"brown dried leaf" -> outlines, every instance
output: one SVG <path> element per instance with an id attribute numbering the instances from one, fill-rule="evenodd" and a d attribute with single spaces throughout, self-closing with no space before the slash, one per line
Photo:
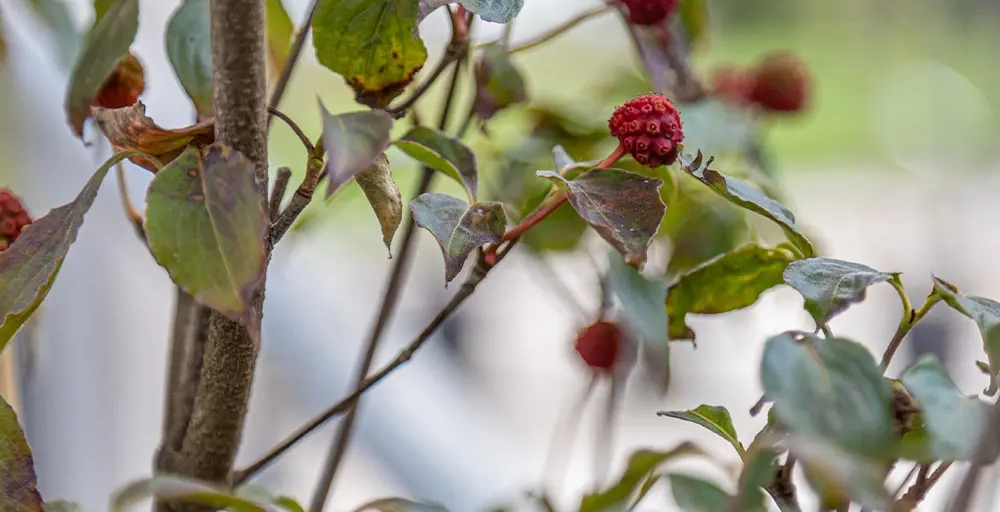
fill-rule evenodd
<path id="1" fill-rule="evenodd" d="M 210 119 L 185 128 L 173 129 L 165 129 L 158 126 L 152 119 L 145 115 L 145 107 L 141 101 L 131 106 L 118 109 L 107 109 L 100 107 L 92 107 L 92 115 L 100 128 L 116 151 L 137 150 L 154 157 L 158 162 L 139 156 L 131 157 L 130 161 L 155 173 L 159 170 L 158 164 L 166 165 L 177 157 L 190 145 L 201 148 L 214 142 L 214 119 Z"/>

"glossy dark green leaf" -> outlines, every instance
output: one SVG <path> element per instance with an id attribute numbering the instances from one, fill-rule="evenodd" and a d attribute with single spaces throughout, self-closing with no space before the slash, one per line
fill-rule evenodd
<path id="1" fill-rule="evenodd" d="M 116 0 L 86 36 L 69 80 L 65 104 L 68 122 L 78 137 L 82 137 L 84 123 L 90 113 L 91 103 L 105 81 L 115 69 L 118 63 L 128 52 L 137 32 L 139 11 L 138 0 Z"/>
<path id="2" fill-rule="evenodd" d="M 391 249 L 391 243 L 395 233 L 402 220 L 403 207 L 401 194 L 392 176 L 388 160 L 383 153 L 377 157 L 374 164 L 371 168 L 356 175 L 356 179 L 377 216 L 381 228 L 383 239 L 387 249 Z"/>
<path id="3" fill-rule="evenodd" d="M 700 425 L 724 439 L 736 450 L 741 459 L 745 457 L 746 451 L 739 439 L 729 412 L 725 407 L 717 406 L 702 405 L 696 408 L 686 411 L 661 411 L 658 415 L 679 419 Z"/>
<path id="4" fill-rule="evenodd" d="M 891 510 L 890 502 L 884 486 L 884 481 L 887 475 L 887 466 L 867 458 L 860 454 L 848 452 L 833 444 L 825 441 L 797 436 L 792 436 L 786 441 L 791 453 L 797 457 L 808 481 L 826 508 L 837 508 L 847 501 L 858 503 L 875 510 Z"/>
<path id="5" fill-rule="evenodd" d="M 208 118 L 214 115 L 212 92 L 212 55 L 210 35 L 209 0 L 184 0 L 168 21 L 165 36 L 167 54 L 176 75 L 201 117 Z"/>
<path id="6" fill-rule="evenodd" d="M 519 71 L 513 63 L 503 45 L 499 43 L 492 43 L 483 48 L 482 53 L 475 70 L 477 88 L 473 107 L 477 117 L 482 120 L 490 119 L 499 111 L 512 105 L 523 102 L 527 99 L 527 93 L 524 81 Z"/>
<path id="7" fill-rule="evenodd" d="M 427 50 L 417 32 L 419 2 L 415 0 L 321 0 L 317 5 L 312 24 L 314 45 L 317 58 L 321 64 L 344 77 L 345 81 L 354 89 L 357 101 L 372 108 L 383 109 L 413 81 L 415 73 L 422 68 L 427 58 Z"/>
<path id="8" fill-rule="evenodd" d="M 647 250 L 662 221 L 666 207 L 659 195 L 664 181 L 617 169 L 595 169 L 583 173 L 571 181 L 552 171 L 538 171 L 536 175 L 553 181 L 567 194 L 569 202 L 585 222 L 593 228 L 609 243 L 624 256 L 626 263 L 641 270 L 647 258 Z"/>
<path id="9" fill-rule="evenodd" d="M 282 0 L 266 0 L 267 36 L 267 43 L 268 57 L 274 72 L 279 72 L 285 65 L 289 57 L 293 37 L 295 30 L 294 25 L 283 5 Z"/>
<path id="10" fill-rule="evenodd" d="M 269 512 L 276 509 L 276 503 L 258 502 L 252 499 L 235 495 L 221 487 L 196 480 L 172 475 L 157 475 L 152 477 L 134 482 L 119 490 L 112 499 L 111 512 L 128 512 L 137 504 L 150 497 L 165 500 L 172 500 L 205 505 L 234 512 Z M 285 510 L 294 510 L 284 506 Z"/>
<path id="11" fill-rule="evenodd" d="M 859 303 L 865 300 L 868 287 L 881 282 L 887 282 L 892 278 L 892 274 L 881 272 L 861 264 L 828 258 L 810 258 L 790 263 L 784 273 L 784 281 L 803 296 L 805 300 L 805 308 L 813 317 L 818 324 L 827 324 L 830 319 L 846 310 L 851 304 Z"/>
<path id="12" fill-rule="evenodd" d="M 43 507 L 44 512 L 82 512 L 81 508 L 78 504 L 62 500 L 55 500 L 57 501 L 46 502 Z"/>
<path id="13" fill-rule="evenodd" d="M 434 129 L 417 126 L 401 138 L 393 143 L 405 153 L 416 160 L 449 176 L 464 186 L 471 200 L 476 197 L 478 185 L 478 174 L 476 158 L 472 150 L 459 140 Z"/>
<path id="14" fill-rule="evenodd" d="M 0 396 L 0 510 L 15 512 L 43 512 L 42 498 L 37 488 L 37 479 L 30 449 L 19 423 L 15 412 L 4 399 Z"/>
<path id="15" fill-rule="evenodd" d="M 695 339 L 695 334 L 686 323 L 686 315 L 691 314 L 717 314 L 745 308 L 755 303 L 763 292 L 782 283 L 782 274 L 786 267 L 795 257 L 791 252 L 782 248 L 766 248 L 753 244 L 749 244 L 718 256 L 679 276 L 668 289 L 665 306 L 669 320 L 668 333 L 670 339 Z"/>
<path id="16" fill-rule="evenodd" d="M 620 302 L 623 319 L 631 332 L 647 343 L 661 345 L 666 343 L 667 314 L 663 306 L 667 291 L 667 284 L 655 278 L 647 278 L 626 263 L 619 253 L 613 251 L 609 256 L 608 287 Z"/>
<path id="17" fill-rule="evenodd" d="M 420 502 L 402 498 L 383 498 L 364 504 L 353 512 L 448 512 L 448 510 L 442 506 L 434 503 Z"/>
<path id="18" fill-rule="evenodd" d="M 389 145 L 393 120 L 385 111 L 374 110 L 332 115 L 320 104 L 323 122 L 323 140 L 328 159 L 325 169 L 328 180 L 327 197 L 331 195 L 345 183 L 359 173 L 368 170 Z"/>
<path id="19" fill-rule="evenodd" d="M 698 447 L 691 443 L 685 442 L 668 451 L 656 451 L 645 449 L 637 450 L 631 454 L 623 473 L 613 485 L 597 493 L 588 494 L 583 497 L 578 512 L 606 512 L 622 509 L 629 504 L 632 497 L 655 471 L 664 464 L 679 457 L 691 455 L 705 455 Z"/>
<path id="20" fill-rule="evenodd" d="M 44 216 L 36 220 L 5 250 L 0 253 L 0 351 L 41 304 L 55 279 L 70 247 L 75 241 L 85 215 L 92 205 L 102 182 L 108 171 L 118 162 L 139 152 L 123 152 L 112 157 L 97 170 L 72 202 L 54 209 Z"/>
<path id="21" fill-rule="evenodd" d="M 145 224 L 150 250 L 157 262 L 165 268 L 173 281 L 200 302 L 234 319 L 240 319 L 248 309 L 252 295 L 256 292 L 263 277 L 265 266 L 265 239 L 268 223 L 260 198 L 263 193 L 254 178 L 254 166 L 243 155 L 219 144 L 213 144 L 201 150 L 191 147 L 156 174 L 148 189 Z"/>
<path id="22" fill-rule="evenodd" d="M 496 23 L 506 23 L 515 18 L 523 6 L 524 0 L 420 0 L 420 7 L 421 19 L 437 8 L 452 3 L 462 4 L 470 11 L 477 14 L 485 21 Z"/>
<path id="23" fill-rule="evenodd" d="M 840 449 L 853 454 L 862 454 L 874 461 L 887 462 L 893 459 L 897 444 L 894 426 L 891 389 L 869 351 L 860 344 L 840 338 L 821 339 L 812 335 L 785 333 L 766 340 L 760 373 L 765 393 L 774 402 L 773 408 L 779 420 L 796 434 L 808 439 L 829 442 Z"/>
<path id="24" fill-rule="evenodd" d="M 704 480 L 681 474 L 670 474 L 669 478 L 671 490 L 674 500 L 680 510 L 684 512 L 726 512 L 732 497 L 717 485 Z"/>
<path id="25" fill-rule="evenodd" d="M 477 248 L 489 243 L 498 243 L 506 230 L 506 216 L 502 204 L 494 202 L 469 205 L 463 201 L 445 194 L 435 193 L 425 193 L 411 201 L 410 206 L 416 224 L 430 232 L 434 236 L 441 248 L 444 257 L 446 270 L 445 274 L 446 282 L 452 281 L 462 269 L 471 252 Z"/>
<path id="26" fill-rule="evenodd" d="M 780 226 L 794 246 L 801 252 L 801 256 L 807 258 L 815 256 L 815 251 L 812 244 L 796 224 L 794 214 L 784 206 L 766 195 L 758 189 L 749 184 L 735 178 L 729 177 L 709 168 L 707 164 L 701 169 L 702 156 L 700 152 L 693 160 L 684 154 L 681 158 L 685 171 L 734 204 L 772 220 Z"/>
<path id="27" fill-rule="evenodd" d="M 983 346 L 987 355 L 990 369 L 988 386 L 984 393 L 990 396 L 994 395 L 998 389 L 998 375 L 1000 375 L 1000 303 L 983 297 L 967 296 L 958 291 L 955 286 L 939 278 L 934 277 L 934 291 L 951 307 L 976 322 L 979 328 L 983 342 Z"/>
<path id="28" fill-rule="evenodd" d="M 987 406 L 977 398 L 964 395 L 955 385 L 938 359 L 929 355 L 922 358 L 905 372 L 901 378 L 903 386 L 918 403 L 932 452 L 937 459 L 949 461 L 968 460 L 975 448 L 987 419 Z"/>

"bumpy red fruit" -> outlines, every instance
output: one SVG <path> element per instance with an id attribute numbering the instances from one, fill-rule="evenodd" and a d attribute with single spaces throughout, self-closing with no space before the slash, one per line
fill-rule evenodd
<path id="1" fill-rule="evenodd" d="M 621 353 L 623 338 L 620 328 L 614 323 L 603 320 L 599 320 L 581 330 L 577 337 L 575 344 L 576 351 L 585 363 L 594 371 L 606 373 L 613 371 Z"/>
<path id="2" fill-rule="evenodd" d="M 611 134 L 618 138 L 623 148 L 640 164 L 653 168 L 663 165 L 669 165 L 676 161 L 680 144 L 684 137 L 680 115 L 669 99 L 659 94 L 646 94 L 631 100 L 615 110 L 609 121 L 609 127 Z"/>
<path id="3" fill-rule="evenodd" d="M 798 112 L 804 108 L 808 100 L 810 84 L 810 78 L 805 63 L 796 56 L 786 53 L 775 53 L 767 56 L 757 65 L 753 87 L 750 93 L 750 99 L 764 110 L 776 112 Z"/>
<path id="4" fill-rule="evenodd" d="M 621 0 L 621 2 L 627 6 L 629 13 L 629 21 L 634 24 L 639 25 L 658 25 L 671 15 L 675 10 L 680 0 Z"/>
<path id="5" fill-rule="evenodd" d="M 10 191 L 6 189 L 0 188 L 0 251 L 4 250 L 18 238 L 24 228 L 31 224 L 32 220 L 22 205 L 20 199 Z"/>

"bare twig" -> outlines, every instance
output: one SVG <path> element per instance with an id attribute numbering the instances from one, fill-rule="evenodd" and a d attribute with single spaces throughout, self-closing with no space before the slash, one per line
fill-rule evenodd
<path id="1" fill-rule="evenodd" d="M 441 59 L 426 80 L 419 85 L 409 97 L 397 106 L 391 107 L 387 110 L 391 116 L 398 119 L 406 115 L 407 111 L 427 92 L 449 66 L 463 58 L 468 53 L 469 42 L 467 38 L 454 38 L 449 43 Z M 454 20 L 454 16 L 450 17 Z"/>
<path id="2" fill-rule="evenodd" d="M 929 492 L 940 480 L 943 475 L 951 466 L 952 462 L 943 462 L 928 476 L 930 465 L 921 465 L 915 482 L 909 489 L 894 505 L 893 512 L 910 512 L 916 509 Z"/>
<path id="3" fill-rule="evenodd" d="M 288 167 L 280 167 L 277 172 L 276 178 L 270 195 L 269 206 L 269 218 L 276 219 L 280 213 L 281 202 L 287 189 L 292 173 Z"/>
<path id="4" fill-rule="evenodd" d="M 315 148 L 310 140 L 299 126 L 289 117 L 274 107 L 268 107 L 268 113 L 272 116 L 279 118 L 293 131 L 310 155 L 315 154 Z"/>
<path id="5" fill-rule="evenodd" d="M 306 174 L 287 206 L 277 217 L 272 217 L 272 224 L 270 238 L 271 246 L 275 245 L 287 232 L 302 212 L 309 204 L 322 177 L 324 166 L 322 154 L 323 150 L 322 138 L 314 147 L 315 154 L 311 155 L 307 164 Z"/>
<path id="6" fill-rule="evenodd" d="M 539 46 L 553 39 L 574 28 L 580 23 L 614 10 L 614 6 L 610 4 L 605 4 L 585 12 L 581 13 L 534 39 L 530 41 L 510 48 L 508 54 L 513 54 L 529 50 Z"/>
<path id="7" fill-rule="evenodd" d="M 549 444 L 548 453 L 542 472 L 543 486 L 546 478 L 551 478 L 551 486 L 557 490 L 561 487 L 568 461 L 564 460 L 556 467 L 557 458 L 571 455 L 573 446 L 586 405 L 595 388 L 598 381 L 598 376 L 596 372 L 591 378 L 580 397 L 570 403 L 564 413 L 565 417 L 562 421 L 557 420 L 552 439 Z"/>
<path id="8" fill-rule="evenodd" d="M 119 161 L 115 167 L 116 176 L 119 189 L 119 194 L 121 205 L 126 216 L 132 225 L 138 237 L 146 244 L 147 238 L 144 228 L 144 222 L 142 216 L 134 206 L 128 194 L 127 185 L 123 162 Z"/>

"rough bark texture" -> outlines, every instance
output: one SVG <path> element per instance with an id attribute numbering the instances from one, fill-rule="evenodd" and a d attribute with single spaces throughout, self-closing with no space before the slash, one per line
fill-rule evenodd
<path id="1" fill-rule="evenodd" d="M 228 483 L 234 459 L 240 443 L 260 342 L 242 325 L 211 311 L 198 386 L 180 448 L 161 455 L 163 469 L 173 473 L 222 484 Z M 216 140 L 240 152 L 255 165 L 255 177 L 262 192 L 260 200 L 266 212 L 267 179 L 265 41 L 265 0 L 212 0 L 210 14 L 214 72 L 214 98 Z M 157 509 L 175 512 L 202 512 L 213 508 L 175 503 L 160 503 Z M 251 304 L 253 314 L 259 320 L 262 314 L 263 284 Z"/>

